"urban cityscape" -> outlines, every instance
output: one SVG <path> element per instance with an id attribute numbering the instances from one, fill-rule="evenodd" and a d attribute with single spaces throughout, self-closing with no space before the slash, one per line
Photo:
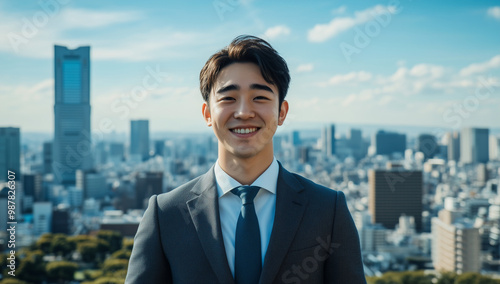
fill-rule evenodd
<path id="1" fill-rule="evenodd" d="M 341 133 L 336 123 L 326 123 L 313 130 L 294 130 L 277 134 L 273 141 L 275 157 L 287 168 L 330 188 L 344 192 L 360 237 L 366 276 L 379 276 L 388 271 L 431 270 L 457 273 L 474 272 L 499 278 L 500 263 L 500 137 L 498 129 L 466 127 L 458 130 L 411 133 L 384 128 L 366 134 L 361 128 L 349 127 Z M 4 252 L 10 252 L 14 241 L 16 250 L 29 247 L 45 234 L 90 235 L 101 230 L 115 231 L 132 240 L 151 195 L 167 192 L 206 172 L 217 161 L 217 140 L 212 133 L 185 133 L 155 134 L 151 132 L 149 118 L 130 120 L 129 137 L 116 133 L 97 135 L 91 131 L 90 64 L 90 46 L 73 49 L 57 45 L 54 49 L 54 129 L 53 140 L 25 139 L 22 128 L 5 125 L 0 126 L 0 179 L 2 186 L 0 193 L 0 246 Z"/>

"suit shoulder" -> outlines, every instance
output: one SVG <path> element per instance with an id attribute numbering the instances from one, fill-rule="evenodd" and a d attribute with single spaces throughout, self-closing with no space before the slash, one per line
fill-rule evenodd
<path id="1" fill-rule="evenodd" d="M 162 193 L 157 196 L 158 204 L 160 207 L 164 207 L 161 205 L 168 205 L 166 204 L 185 202 L 190 199 L 192 195 L 191 190 L 198 182 L 202 176 L 199 176 L 168 192 Z"/>

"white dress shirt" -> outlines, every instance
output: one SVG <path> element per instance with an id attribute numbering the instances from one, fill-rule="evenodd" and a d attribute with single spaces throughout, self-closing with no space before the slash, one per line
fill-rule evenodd
<path id="1" fill-rule="evenodd" d="M 234 277 L 235 247 L 235 235 L 238 218 L 242 207 L 242 202 L 240 198 L 231 192 L 232 189 L 242 185 L 223 171 L 217 160 L 214 169 L 219 200 L 219 211 L 224 244 L 227 257 L 231 271 Z M 250 185 L 262 187 L 254 199 L 254 204 L 259 224 L 261 239 L 261 246 L 262 264 L 264 264 L 264 260 L 269 242 L 274 221 L 276 202 L 276 194 L 279 166 L 275 157 L 271 165 Z"/>

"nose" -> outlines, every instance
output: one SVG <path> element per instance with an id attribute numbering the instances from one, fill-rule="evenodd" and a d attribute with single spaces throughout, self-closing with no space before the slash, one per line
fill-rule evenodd
<path id="1" fill-rule="evenodd" d="M 252 103 L 245 100 L 240 100 L 237 106 L 234 114 L 234 118 L 246 120 L 244 119 L 254 118 L 255 114 Z"/>

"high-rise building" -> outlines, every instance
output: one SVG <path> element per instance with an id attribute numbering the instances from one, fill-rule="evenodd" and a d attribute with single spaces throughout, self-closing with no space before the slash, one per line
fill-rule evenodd
<path id="1" fill-rule="evenodd" d="M 452 132 L 447 133 L 448 137 L 448 160 L 452 160 L 458 162 L 460 159 L 460 133 L 456 131 Z"/>
<path id="2" fill-rule="evenodd" d="M 66 47 L 55 45 L 54 65 L 55 79 L 54 131 L 53 152 L 53 168 L 54 178 L 57 183 L 70 185 L 75 183 L 75 171 L 78 169 L 88 169 L 92 167 L 90 120 L 91 109 L 90 104 L 90 47 L 86 46 L 71 50 Z"/>
<path id="3" fill-rule="evenodd" d="M 295 130 L 290 133 L 290 144 L 295 147 L 295 146 L 299 146 L 301 144 L 300 133 L 299 131 Z"/>
<path id="4" fill-rule="evenodd" d="M 7 226 L 7 222 L 9 222 L 8 217 L 8 193 L 9 189 L 7 185 L 7 183 L 0 183 L 0 231 L 5 232 L 6 232 Z"/>
<path id="5" fill-rule="evenodd" d="M 137 175 L 135 189 L 136 197 L 136 209 L 142 209 L 147 207 L 147 203 L 150 197 L 155 194 L 159 194 L 163 192 L 163 172 L 142 172 Z"/>
<path id="6" fill-rule="evenodd" d="M 0 181 L 8 181 L 8 171 L 14 172 L 17 180 L 19 180 L 21 176 L 20 169 L 20 129 L 13 127 L 0 127 Z"/>
<path id="7" fill-rule="evenodd" d="M 51 232 L 52 216 L 52 202 L 35 202 L 33 208 L 33 222 L 34 226 L 33 228 L 35 236 L 41 236 L 42 234 Z"/>
<path id="8" fill-rule="evenodd" d="M 41 201 L 42 189 L 42 174 L 23 174 L 23 186 L 24 190 L 23 205 L 23 211 L 32 211 L 33 203 L 37 201 Z"/>
<path id="9" fill-rule="evenodd" d="M 52 220 L 51 229 L 52 233 L 60 233 L 68 235 L 71 233 L 71 227 L 72 223 L 71 212 L 69 208 L 70 207 L 59 207 L 54 209 L 52 213 Z"/>
<path id="10" fill-rule="evenodd" d="M 130 153 L 132 155 L 138 155 L 143 162 L 149 158 L 150 147 L 149 142 L 149 120 L 131 120 Z"/>
<path id="11" fill-rule="evenodd" d="M 369 210 L 372 217 L 372 223 L 378 223 L 389 229 L 394 229 L 401 215 L 412 216 L 414 217 L 417 232 L 421 232 L 422 226 L 422 216 L 423 206 L 422 202 L 423 188 L 423 177 L 421 171 L 407 171 L 395 169 L 393 170 L 371 170 L 369 173 Z"/>
<path id="12" fill-rule="evenodd" d="M 353 156 L 357 159 L 361 158 L 366 154 L 364 148 L 364 143 L 361 130 L 357 129 L 349 129 L 348 133 L 347 134 L 348 148 L 350 148 Z"/>
<path id="13" fill-rule="evenodd" d="M 458 273 L 471 272 L 479 272 L 481 267 L 480 255 L 481 251 L 481 241 L 479 231 L 470 224 L 460 222 L 460 213 L 444 209 L 439 212 L 439 217 L 432 218 L 432 229 L 433 241 L 432 256 L 434 268 L 439 271 L 449 271 Z"/>
<path id="14" fill-rule="evenodd" d="M 500 160 L 500 137 L 494 136 L 495 135 L 490 135 L 489 138 L 489 159 L 492 160 Z"/>
<path id="15" fill-rule="evenodd" d="M 336 154 L 336 145 L 335 130 L 335 126 L 334 124 L 330 124 L 323 129 L 322 136 L 323 151 L 326 155 L 330 157 Z"/>
<path id="16" fill-rule="evenodd" d="M 165 140 L 155 140 L 154 143 L 155 152 L 155 156 L 162 156 L 163 158 L 165 151 Z"/>
<path id="17" fill-rule="evenodd" d="M 432 158 L 437 154 L 439 153 L 439 146 L 437 142 L 437 140 L 435 136 L 430 134 L 422 134 L 418 136 L 417 143 L 417 151 L 421 152 L 424 154 L 424 158 L 427 159 Z"/>
<path id="18" fill-rule="evenodd" d="M 399 153 L 404 156 L 404 153 L 406 149 L 406 135 L 392 132 L 378 131 L 374 136 L 372 143 L 375 149 L 375 153 L 378 155 L 391 155 L 395 153 Z"/>
<path id="19" fill-rule="evenodd" d="M 110 160 L 114 163 L 118 163 L 124 160 L 125 154 L 125 148 L 123 143 L 113 142 L 109 144 L 109 154 Z"/>
<path id="20" fill-rule="evenodd" d="M 361 248 L 363 252 L 376 252 L 382 246 L 387 245 L 386 237 L 389 230 L 383 226 L 379 224 L 371 224 L 366 226 L 365 226 L 359 230 L 359 235 Z"/>
<path id="21" fill-rule="evenodd" d="M 107 193 L 107 185 L 105 176 L 93 170 L 88 171 L 78 170 L 76 173 L 76 186 L 82 190 L 83 199 L 93 198 L 97 200 L 104 199 Z"/>
<path id="22" fill-rule="evenodd" d="M 487 163 L 489 159 L 489 129 L 483 128 L 465 128 L 461 130 L 460 141 L 460 156 L 461 162 L 466 164 L 477 163 Z"/>
<path id="23" fill-rule="evenodd" d="M 81 188 L 74 186 L 69 186 L 66 191 L 67 195 L 67 205 L 72 208 L 81 208 L 83 204 L 84 196 L 83 190 Z"/>
<path id="24" fill-rule="evenodd" d="M 49 142 L 44 142 L 43 145 L 43 173 L 45 174 L 52 173 L 53 153 L 53 144 L 50 140 Z"/>

